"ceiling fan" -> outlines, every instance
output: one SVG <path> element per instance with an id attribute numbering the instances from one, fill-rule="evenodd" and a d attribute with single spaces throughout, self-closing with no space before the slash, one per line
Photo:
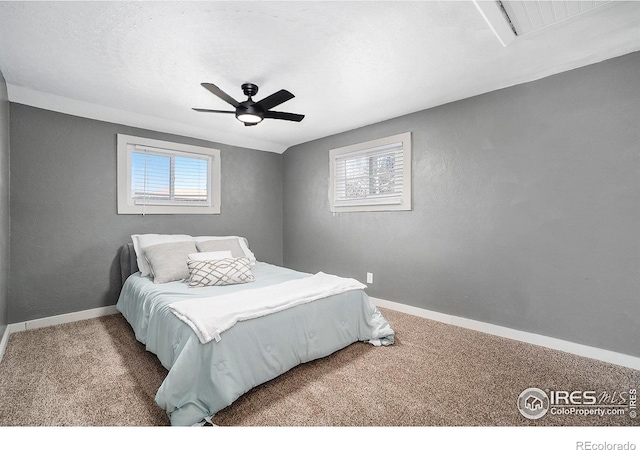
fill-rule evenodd
<path id="1" fill-rule="evenodd" d="M 242 102 L 238 102 L 215 85 L 211 83 L 201 83 L 202 86 L 221 99 L 235 107 L 235 111 L 215 110 L 197 108 L 193 108 L 195 111 L 217 113 L 234 114 L 239 121 L 243 122 L 245 126 L 252 126 L 257 124 L 266 118 L 271 119 L 276 119 L 300 122 L 304 117 L 304 115 L 276 111 L 272 111 L 271 109 L 293 98 L 293 94 L 286 90 L 281 90 L 257 102 L 253 101 L 252 97 L 258 92 L 258 86 L 251 83 L 244 83 L 241 87 L 248 99 Z"/>

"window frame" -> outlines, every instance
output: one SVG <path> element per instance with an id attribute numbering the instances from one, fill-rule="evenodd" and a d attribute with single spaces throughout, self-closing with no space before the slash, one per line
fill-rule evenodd
<path id="1" fill-rule="evenodd" d="M 412 155 L 411 132 L 404 133 L 333 149 L 329 151 L 330 172 L 329 177 L 329 204 L 330 212 L 355 212 L 396 211 L 407 211 L 412 210 L 412 178 L 411 159 Z M 380 147 L 388 146 L 400 143 L 402 146 L 403 159 L 402 176 L 402 194 L 390 198 L 389 203 L 385 203 L 382 199 L 371 200 L 366 198 L 350 200 L 349 205 L 342 205 L 336 204 L 335 192 L 336 188 L 336 164 L 339 159 L 343 159 L 344 155 L 352 154 L 355 156 Z"/>
<path id="2" fill-rule="evenodd" d="M 157 214 L 220 214 L 221 198 L 221 173 L 220 150 L 160 140 L 122 134 L 117 134 L 117 206 L 118 214 L 134 214 L 138 215 Z M 132 165 L 132 152 L 136 145 L 152 148 L 178 156 L 182 153 L 186 158 L 190 155 L 209 157 L 211 162 L 208 166 L 208 187 L 211 202 L 207 205 L 188 205 L 172 203 L 158 204 L 137 204 L 131 195 Z"/>

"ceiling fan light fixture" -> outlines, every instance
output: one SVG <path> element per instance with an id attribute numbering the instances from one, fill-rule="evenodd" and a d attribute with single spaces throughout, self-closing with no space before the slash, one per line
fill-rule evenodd
<path id="1" fill-rule="evenodd" d="M 236 110 L 236 118 L 240 121 L 246 124 L 256 124 L 262 121 L 264 117 L 263 111 L 249 98 L 247 101 L 240 103 Z"/>
<path id="2" fill-rule="evenodd" d="M 236 118 L 240 121 L 244 123 L 247 123 L 256 124 L 262 121 L 264 119 L 259 115 L 248 112 L 243 112 L 241 113 L 236 114 Z"/>

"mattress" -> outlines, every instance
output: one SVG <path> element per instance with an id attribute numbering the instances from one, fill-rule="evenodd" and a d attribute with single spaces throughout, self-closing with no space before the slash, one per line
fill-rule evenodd
<path id="1" fill-rule="evenodd" d="M 193 425 L 214 415 L 251 389 L 284 373 L 299 364 L 327 356 L 355 342 L 362 341 L 385 345 L 393 344 L 394 332 L 363 290 L 354 290 L 320 299 L 257 318 L 241 321 L 222 333 L 220 340 L 202 344 L 192 329 L 172 312 L 168 305 L 188 299 L 214 297 L 244 290 L 270 286 L 310 276 L 309 274 L 257 261 L 252 270 L 256 280 L 252 283 L 198 288 L 189 288 L 187 283 L 177 282 L 158 284 L 136 272 L 126 279 L 116 306 L 131 326 L 138 341 L 145 344 L 147 350 L 155 354 L 168 373 L 155 398 L 157 404 L 167 412 L 172 425 Z"/>

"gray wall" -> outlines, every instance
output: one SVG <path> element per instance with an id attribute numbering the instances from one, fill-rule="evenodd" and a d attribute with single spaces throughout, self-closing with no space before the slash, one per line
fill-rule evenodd
<path id="1" fill-rule="evenodd" d="M 374 284 L 368 289 L 370 296 L 634 355 L 640 354 L 640 79 L 640 52 L 522 85 L 519 85 L 290 148 L 284 154 L 284 265 L 307 272 L 324 271 L 365 280 L 365 272 L 374 272 Z M 332 216 L 327 203 L 329 149 L 407 131 L 413 132 L 413 210 L 408 212 L 344 213 Z"/>
<path id="2" fill-rule="evenodd" d="M 0 341 L 8 323 L 8 299 L 9 279 L 10 223 L 9 178 L 10 174 L 9 169 L 9 104 L 6 83 L 1 71 L 0 74 Z"/>
<path id="3" fill-rule="evenodd" d="M 11 263 L 8 320 L 12 323 L 115 304 L 120 288 L 118 250 L 135 233 L 182 233 L 196 235 L 219 235 L 234 234 L 245 236 L 258 260 L 282 265 L 282 157 L 278 154 L 233 147 L 82 118 L 11 103 Z M 222 177 L 222 203 L 220 215 L 118 215 L 116 199 L 116 137 L 120 133 L 221 149 Z"/>

